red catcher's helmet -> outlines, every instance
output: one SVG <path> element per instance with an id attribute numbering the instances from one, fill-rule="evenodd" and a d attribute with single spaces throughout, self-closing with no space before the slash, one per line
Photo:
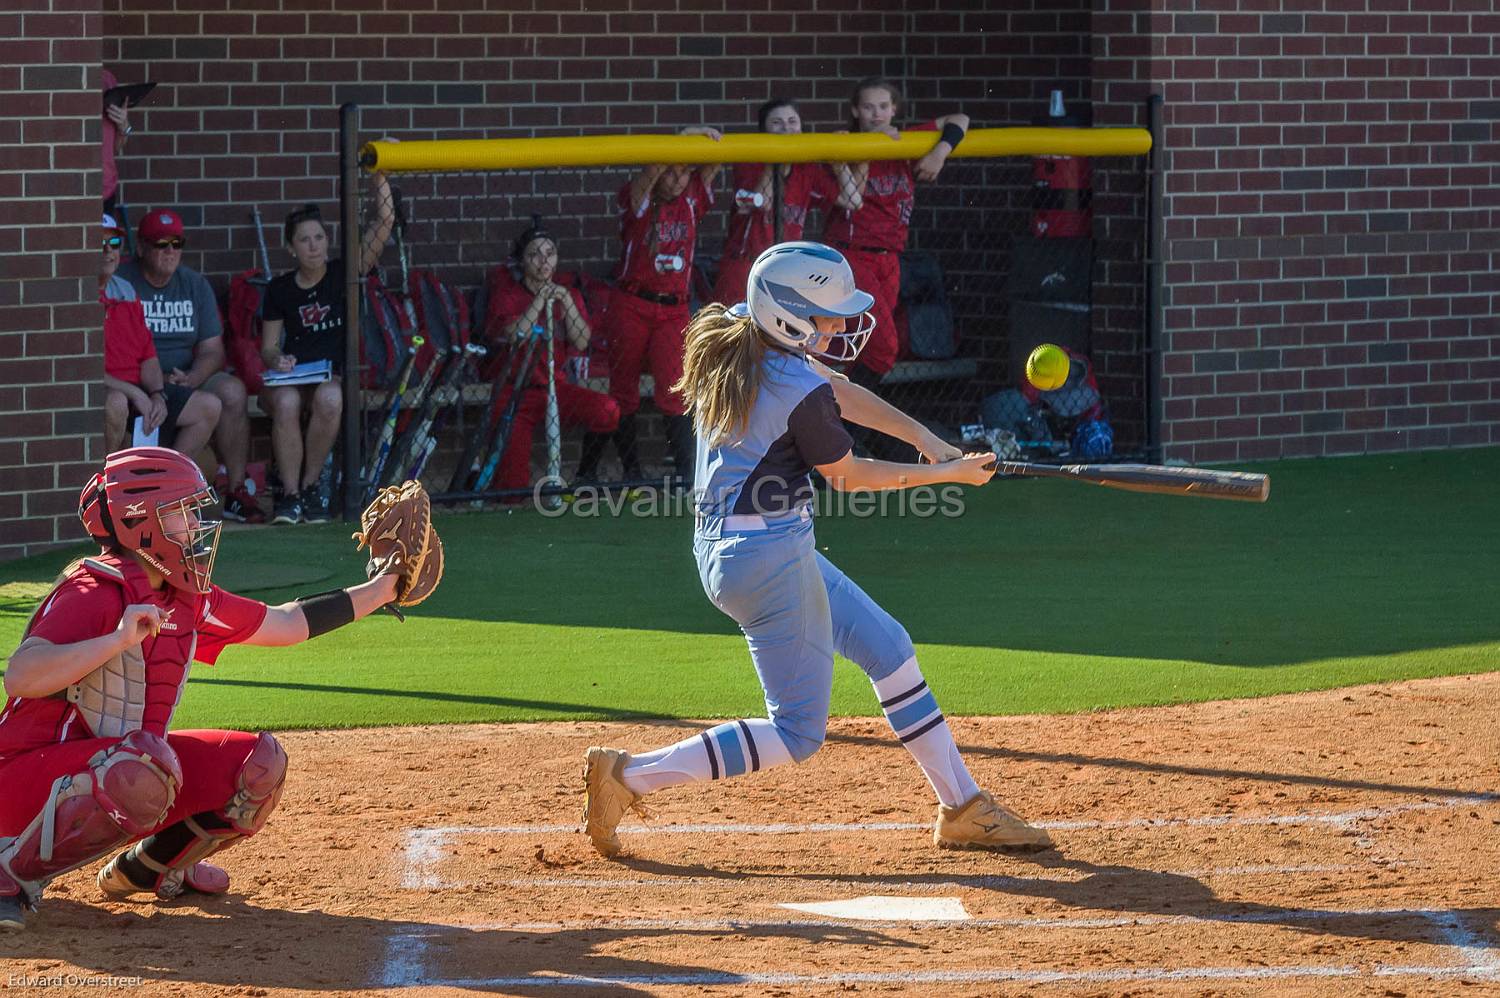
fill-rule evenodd
<path id="1" fill-rule="evenodd" d="M 107 456 L 103 472 L 94 475 L 84 487 L 79 500 L 79 518 L 93 539 L 133 551 L 164 576 L 167 583 L 186 592 L 208 593 L 221 522 L 203 517 L 203 513 L 218 502 L 196 464 L 182 453 L 159 447 L 134 447 Z"/>

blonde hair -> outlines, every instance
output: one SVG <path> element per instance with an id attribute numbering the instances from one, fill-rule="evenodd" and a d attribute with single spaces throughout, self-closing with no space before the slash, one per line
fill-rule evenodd
<path id="1" fill-rule="evenodd" d="M 768 345 L 752 318 L 735 316 L 722 304 L 715 303 L 704 307 L 694 316 L 685 333 L 683 376 L 671 389 L 680 394 L 691 409 L 697 431 L 713 446 L 744 432 L 763 378 L 763 363 Z"/>

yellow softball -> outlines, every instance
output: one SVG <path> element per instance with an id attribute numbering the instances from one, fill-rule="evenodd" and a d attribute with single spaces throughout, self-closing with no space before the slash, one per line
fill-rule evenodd
<path id="1" fill-rule="evenodd" d="M 1062 348 L 1054 344 L 1044 343 L 1035 348 L 1029 356 L 1026 363 L 1026 377 L 1030 384 L 1039 390 L 1048 391 L 1062 387 L 1066 381 L 1070 370 L 1070 359 Z"/>

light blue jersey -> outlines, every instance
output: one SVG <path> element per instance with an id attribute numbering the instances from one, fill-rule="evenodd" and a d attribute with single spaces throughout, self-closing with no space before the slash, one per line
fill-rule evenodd
<path id="1" fill-rule="evenodd" d="M 712 537 L 723 528 L 726 518 L 758 516 L 768 520 L 805 516 L 812 497 L 810 473 L 815 466 L 836 462 L 852 450 L 852 440 L 840 420 L 838 407 L 828 379 L 804 357 L 770 349 L 764 361 L 764 376 L 744 432 L 715 446 L 699 433 L 694 480 L 698 485 L 696 505 L 701 531 Z"/>

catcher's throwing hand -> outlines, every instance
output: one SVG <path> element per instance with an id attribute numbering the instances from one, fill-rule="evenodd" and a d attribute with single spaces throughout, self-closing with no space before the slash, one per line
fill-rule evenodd
<path id="1" fill-rule="evenodd" d="M 414 479 L 381 489 L 361 515 L 361 530 L 352 535 L 361 548 L 370 547 L 367 577 L 389 574 L 396 576 L 396 605 L 406 607 L 420 604 L 435 590 L 443 575 L 443 546 L 431 523 L 430 500 L 423 486 Z"/>

